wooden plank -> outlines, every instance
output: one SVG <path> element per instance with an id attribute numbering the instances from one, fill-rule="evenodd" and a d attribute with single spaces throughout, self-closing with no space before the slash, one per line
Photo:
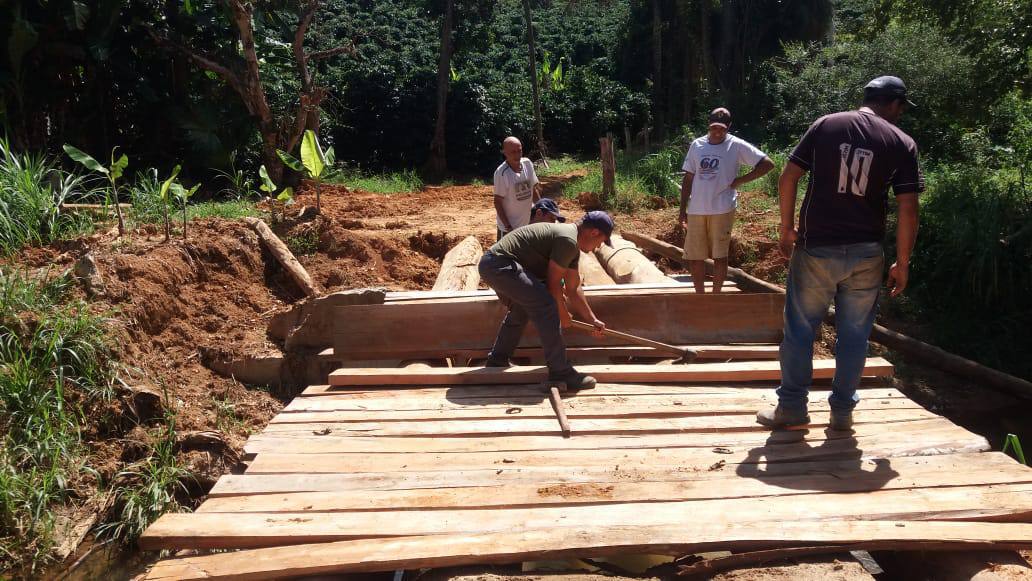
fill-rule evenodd
<path id="1" fill-rule="evenodd" d="M 656 502 L 491 509 L 489 518 L 481 509 L 398 510 L 326 513 L 302 512 L 270 513 L 235 513 L 231 519 L 220 513 L 165 513 L 141 537 L 139 543 L 144 550 L 181 548 L 188 549 L 247 548 L 275 545 L 285 542 L 308 543 L 363 538 L 464 533 L 488 533 L 557 527 L 616 526 L 620 525 L 657 526 L 721 519 L 731 522 L 761 522 L 855 520 L 994 520 L 1002 522 L 1021 522 L 1032 517 L 1032 483 L 873 491 L 861 494 L 849 493 L 810 494 L 777 498 L 726 498 L 692 501 Z"/>
<path id="2" fill-rule="evenodd" d="M 597 285 L 585 284 L 583 288 L 588 297 L 604 295 L 614 296 L 630 294 L 634 291 L 651 290 L 682 292 L 694 292 L 694 286 L 690 282 L 672 281 L 661 283 L 615 284 L 616 283 Z M 471 291 L 435 291 L 415 290 L 387 291 L 384 302 L 458 300 L 476 298 L 496 298 L 496 293 L 491 289 Z M 725 281 L 724 288 L 732 287 L 737 289 L 738 285 L 735 281 Z M 705 281 L 707 288 L 712 287 L 712 281 Z"/>
<path id="3" fill-rule="evenodd" d="M 612 328 L 672 344 L 750 342 L 778 342 L 782 333 L 784 296 L 772 294 L 695 294 L 679 290 L 660 289 L 635 291 L 625 295 L 600 294 L 589 298 L 595 314 Z M 337 307 L 335 320 L 363 323 L 338 325 L 335 335 L 334 354 L 354 359 L 371 359 L 404 356 L 421 350 L 482 349 L 492 345 L 505 309 L 496 299 L 476 298 L 462 301 L 422 303 L 411 301 L 391 302 L 380 305 L 357 305 Z M 569 346 L 621 345 L 626 342 L 570 331 L 564 335 Z M 539 337 L 529 325 L 521 342 L 525 346 L 540 346 Z M 629 291 L 606 291 L 612 293 Z"/>
<path id="4" fill-rule="evenodd" d="M 822 440 L 816 447 L 806 440 L 738 445 L 731 444 L 710 448 L 630 448 L 615 450 L 601 450 L 590 453 L 576 449 L 457 453 L 428 452 L 420 454 L 407 454 L 371 452 L 354 454 L 292 454 L 260 453 L 250 464 L 247 474 L 276 473 L 327 473 L 403 471 L 407 470 L 446 471 L 450 470 L 515 468 L 527 466 L 563 466 L 578 467 L 619 466 L 626 469 L 660 466 L 679 466 L 687 470 L 704 470 L 720 460 L 728 464 L 829 459 L 842 454 L 858 457 L 877 457 L 982 451 L 988 449 L 985 439 L 958 428 L 939 427 L 930 433 L 911 432 L 906 422 L 901 422 L 883 434 L 867 438 L 861 443 L 859 438 L 842 438 Z"/>
<path id="5" fill-rule="evenodd" d="M 283 409 L 281 416 L 304 412 L 343 412 L 337 421 L 389 421 L 431 419 L 486 419 L 504 417 L 548 417 L 549 408 L 540 397 L 516 398 L 485 398 L 465 400 L 456 400 L 421 398 L 400 398 L 351 400 L 341 397 L 296 398 Z M 608 396 L 573 396 L 563 399 L 570 417 L 670 417 L 706 414 L 754 414 L 761 406 L 776 403 L 777 399 L 773 391 L 755 390 L 755 397 L 728 396 L 721 394 L 705 394 L 692 397 L 672 395 L 630 397 Z M 904 397 L 871 398 L 868 394 L 858 402 L 857 409 L 914 409 L 920 407 L 917 403 Z M 829 404 L 825 399 L 812 401 L 808 409 L 815 411 L 826 411 Z"/>
<path id="6" fill-rule="evenodd" d="M 478 386 L 472 385 L 454 386 L 401 387 L 393 389 L 383 387 L 312 385 L 304 390 L 298 397 L 329 397 L 355 399 L 411 398 L 426 397 L 441 400 L 462 400 L 479 398 L 520 397 L 537 397 L 543 393 L 540 383 L 519 385 L 490 385 Z M 718 394 L 745 395 L 752 393 L 773 392 L 777 387 L 777 383 L 763 382 L 746 383 L 731 382 L 726 384 L 712 385 L 699 384 L 657 385 L 626 383 L 598 383 L 595 388 L 576 394 L 578 398 L 605 396 L 635 397 L 654 395 Z M 871 387 L 870 378 L 863 378 L 859 387 L 863 397 L 878 397 L 880 387 Z M 830 390 L 830 383 L 816 381 L 811 388 L 814 395 L 810 398 L 814 400 L 826 398 L 821 392 Z"/>
<path id="7" fill-rule="evenodd" d="M 556 426 L 554 419 L 542 414 L 537 417 L 523 417 L 513 414 L 500 418 L 480 419 L 423 419 L 380 422 L 341 417 L 351 412 L 297 412 L 276 415 L 267 427 L 266 433 L 273 433 L 281 428 L 318 431 L 328 428 L 338 435 L 386 436 L 399 437 L 425 436 L 549 434 L 555 432 Z M 747 430 L 771 431 L 756 422 L 754 413 L 710 414 L 673 417 L 580 417 L 576 422 L 578 434 L 634 433 L 687 433 L 704 432 L 708 433 Z M 880 423 L 905 422 L 939 417 L 921 407 L 906 409 L 857 410 L 854 414 L 855 423 Z M 811 411 L 811 426 L 826 426 L 830 420 L 828 412 Z"/>
<path id="8" fill-rule="evenodd" d="M 597 557 L 617 554 L 644 553 L 680 555 L 726 547 L 759 549 L 783 546 L 851 543 L 861 547 L 943 549 L 960 550 L 980 548 L 1012 549 L 1032 546 L 1032 524 L 874 521 L 736 523 L 721 519 L 710 522 L 693 519 L 673 526 L 556 528 L 488 534 L 452 535 L 347 541 L 269 548 L 171 559 L 158 562 L 144 577 L 150 581 L 213 579 L 250 580 L 339 573 L 356 573 L 483 563 L 507 563 L 546 558 Z"/>
<path id="9" fill-rule="evenodd" d="M 681 349 L 691 348 L 698 353 L 697 359 L 736 360 L 777 359 L 779 346 L 770 344 L 731 344 L 727 345 L 676 345 Z M 650 358 L 668 359 L 667 355 L 647 347 L 627 345 L 596 347 L 567 347 L 567 356 L 574 363 L 596 360 L 607 361 L 629 358 Z M 478 349 L 457 350 L 453 349 L 432 349 L 428 348 L 409 351 L 406 356 L 426 358 L 485 359 L 490 351 L 489 346 Z M 535 360 L 543 358 L 543 350 L 539 347 L 519 347 L 514 353 L 513 358 Z M 320 359 L 339 362 L 342 358 L 336 358 L 331 347 L 320 353 Z"/>
<path id="10" fill-rule="evenodd" d="M 626 481 L 613 472 L 611 480 L 579 483 L 546 484 L 541 481 L 453 487 L 391 490 L 338 490 L 326 492 L 302 492 L 214 498 L 206 500 L 196 512 L 328 512 L 415 508 L 504 508 L 549 505 L 604 504 L 628 502 L 700 500 L 718 498 L 767 497 L 832 492 L 837 493 L 946 486 L 971 486 L 1016 483 L 1032 483 L 1032 470 L 998 453 L 982 454 L 953 455 L 895 459 L 891 461 L 867 462 L 866 470 L 858 470 L 855 462 L 813 462 L 808 471 L 758 479 L 737 477 L 721 470 L 704 472 L 724 477 L 657 481 Z"/>
<path id="11" fill-rule="evenodd" d="M 286 431 L 264 432 L 251 437 L 245 445 L 247 453 L 275 452 L 296 454 L 362 452 L 393 453 L 397 454 L 434 452 L 445 453 L 568 450 L 598 450 L 688 448 L 704 449 L 785 444 L 805 441 L 819 445 L 826 440 L 853 439 L 866 450 L 875 442 L 885 440 L 886 424 L 856 424 L 851 432 L 835 431 L 818 427 L 766 432 L 762 430 L 747 430 L 732 432 L 679 434 L 675 433 L 585 434 L 578 439 L 557 440 L 554 435 L 515 435 L 424 438 L 405 438 L 341 435 L 323 431 L 316 435 L 309 429 Z M 988 449 L 985 439 L 964 430 L 943 418 L 917 420 L 892 427 L 897 430 L 904 429 L 919 436 L 922 442 L 934 443 L 939 439 L 976 442 Z"/>
<path id="12" fill-rule="evenodd" d="M 462 367 L 421 369 L 369 368 L 344 368 L 329 373 L 329 384 L 338 386 L 445 385 L 527 384 L 544 382 L 547 377 L 547 367 L 514 366 L 509 368 Z M 780 363 L 773 361 L 713 363 L 678 365 L 595 365 L 581 366 L 578 371 L 591 375 L 601 382 L 674 383 L 680 382 L 767 381 L 780 379 Z M 892 364 L 880 357 L 867 359 L 863 372 L 864 376 L 892 376 Z M 834 360 L 814 360 L 813 365 L 813 378 L 828 379 L 834 375 L 835 365 Z"/>

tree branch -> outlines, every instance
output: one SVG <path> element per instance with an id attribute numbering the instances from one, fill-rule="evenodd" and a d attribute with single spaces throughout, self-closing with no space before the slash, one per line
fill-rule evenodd
<path id="1" fill-rule="evenodd" d="M 316 60 L 328 58 L 341 54 L 346 53 L 350 54 L 352 56 L 357 56 L 357 51 L 355 45 L 353 44 L 348 46 L 341 46 L 325 50 L 313 52 L 308 55 L 308 60 Z"/>
<path id="2" fill-rule="evenodd" d="M 152 38 L 156 44 L 167 49 L 171 48 L 183 54 L 201 68 L 215 73 L 222 77 L 231 87 L 243 96 L 244 94 L 243 84 L 239 76 L 227 66 L 215 61 L 213 57 L 197 52 L 185 45 L 160 34 L 150 24 L 143 24 L 144 28 Z"/>
<path id="3" fill-rule="evenodd" d="M 307 64 L 308 57 L 304 54 L 304 42 L 305 36 L 318 8 L 319 4 L 319 0 L 310 0 L 304 4 L 299 18 L 299 22 L 293 38 L 292 49 L 297 65 L 304 93 L 310 92 L 312 88 L 312 81 Z"/>

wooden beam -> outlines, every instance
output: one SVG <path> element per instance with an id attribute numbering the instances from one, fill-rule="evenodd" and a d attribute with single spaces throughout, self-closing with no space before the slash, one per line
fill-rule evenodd
<path id="1" fill-rule="evenodd" d="M 218 513 L 168 513 L 159 518 L 140 538 L 140 547 L 146 550 L 183 548 L 190 549 L 247 548 L 278 545 L 284 542 L 306 543 L 365 538 L 441 534 L 488 533 L 564 527 L 611 526 L 628 525 L 639 527 L 671 525 L 718 520 L 740 523 L 845 520 L 936 520 L 1020 522 L 1032 516 L 1032 483 L 873 491 L 862 494 L 830 493 L 782 497 L 773 502 L 765 498 L 721 498 L 693 501 L 626 503 L 607 505 L 544 506 L 493 509 L 488 519 L 480 509 L 398 510 L 330 513 L 308 512 L 262 513 L 236 513 L 230 518 Z"/>
<path id="2" fill-rule="evenodd" d="M 607 291 L 588 298 L 594 311 L 611 328 L 673 344 L 754 342 L 771 343 L 779 341 L 782 333 L 784 296 L 769 294 L 698 294 L 677 288 L 637 291 Z M 493 297 L 480 297 L 468 300 L 422 302 L 412 301 L 390 302 L 382 305 L 360 305 L 337 307 L 334 317 L 336 324 L 334 354 L 349 359 L 406 358 L 417 352 L 474 349 L 484 349 L 493 344 L 500 323 L 506 312 L 504 306 Z M 601 346 L 627 344 L 619 340 L 571 331 L 564 336 L 569 346 Z M 540 346 L 540 341 L 531 324 L 523 335 L 522 346 Z"/>
<path id="3" fill-rule="evenodd" d="M 432 289 L 434 291 L 467 291 L 476 290 L 480 282 L 478 268 L 479 260 L 483 254 L 483 248 L 476 236 L 468 236 L 447 252 L 443 259 L 441 267 Z"/>
<path id="4" fill-rule="evenodd" d="M 595 254 L 602 266 L 612 279 L 618 283 L 661 283 L 671 280 L 632 243 L 615 234 L 611 237 L 612 247 L 604 245 L 595 250 Z"/>
<path id="5" fill-rule="evenodd" d="M 339 369 L 329 374 L 329 384 L 337 386 L 450 385 L 526 384 L 541 383 L 547 379 L 547 367 L 516 367 L 506 368 L 479 368 L 464 367 L 417 370 L 382 368 L 357 368 Z M 601 382 L 667 383 L 721 381 L 767 381 L 780 379 L 780 367 L 778 362 L 756 362 L 712 363 L 676 365 L 597 365 L 581 366 L 579 371 L 591 375 Z M 868 358 L 863 371 L 864 376 L 890 377 L 893 372 L 892 364 L 881 358 Z M 813 377 L 827 379 L 834 375 L 835 365 L 834 360 L 814 360 L 813 365 Z"/>
<path id="6" fill-rule="evenodd" d="M 1032 382 L 1023 379 L 980 364 L 875 323 L 872 329 L 870 339 L 912 358 L 916 361 L 959 376 L 974 380 L 980 383 L 1021 398 L 1032 399 Z M 647 236 L 625 233 L 628 238 L 652 251 L 675 260 L 682 260 L 680 250 L 674 246 Z M 728 273 L 753 291 L 760 290 L 773 293 L 785 293 L 784 288 L 755 277 L 739 269 L 729 268 Z M 826 322 L 834 326 L 834 309 L 830 309 Z"/>
<path id="7" fill-rule="evenodd" d="M 480 563 L 508 563 L 526 560 L 635 553 L 684 554 L 731 546 L 754 549 L 820 544 L 852 544 L 874 548 L 919 546 L 923 549 L 1019 548 L 1032 546 L 1032 525 L 1015 523 L 988 523 L 865 521 L 755 523 L 730 521 L 719 517 L 710 523 L 695 518 L 672 526 L 640 527 L 614 526 L 594 526 L 481 534 L 466 534 L 349 541 L 280 547 L 171 559 L 158 562 L 144 577 L 149 581 L 228 579 L 248 580 L 339 573 L 351 573 L 450 566 Z"/>
<path id="8" fill-rule="evenodd" d="M 433 291 L 419 290 L 387 291 L 385 297 L 385 302 L 427 301 L 458 300 L 476 298 L 496 298 L 495 292 L 490 289 L 471 291 Z M 584 289 L 587 296 L 605 295 L 614 296 L 614 290 L 618 294 L 637 294 L 633 291 L 648 290 L 662 290 L 686 293 L 694 293 L 694 288 L 692 284 L 671 279 L 661 283 L 631 284 L 617 284 L 613 283 L 593 285 L 585 284 Z M 730 288 L 738 292 L 738 285 L 733 281 L 725 281 L 723 288 L 726 292 Z M 712 287 L 712 281 L 705 281 L 707 288 Z"/>

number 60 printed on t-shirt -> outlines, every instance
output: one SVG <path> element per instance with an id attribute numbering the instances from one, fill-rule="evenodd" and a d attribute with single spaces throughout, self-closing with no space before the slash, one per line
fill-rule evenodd
<path id="1" fill-rule="evenodd" d="M 873 162 L 874 152 L 864 148 L 854 148 L 848 143 L 843 143 L 839 145 L 840 153 L 840 171 L 838 185 L 838 193 L 851 193 L 858 196 L 865 196 L 869 177 L 869 172 Z M 853 154 L 852 163 L 848 163 L 851 150 Z"/>

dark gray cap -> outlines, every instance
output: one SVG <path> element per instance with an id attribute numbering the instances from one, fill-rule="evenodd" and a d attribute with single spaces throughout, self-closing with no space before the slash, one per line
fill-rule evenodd
<path id="1" fill-rule="evenodd" d="M 904 83 L 900 78 L 893 76 L 881 76 L 870 81 L 864 88 L 864 97 L 887 96 L 899 98 L 904 100 L 911 106 L 917 106 L 907 98 L 907 89 Z"/>

